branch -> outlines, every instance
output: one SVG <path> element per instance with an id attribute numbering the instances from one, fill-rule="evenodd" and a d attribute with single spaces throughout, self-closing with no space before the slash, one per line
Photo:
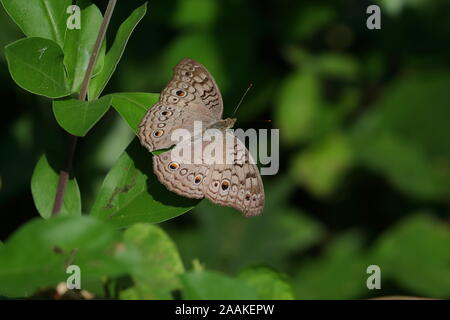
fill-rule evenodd
<path id="1" fill-rule="evenodd" d="M 91 55 L 89 61 L 87 69 L 83 80 L 78 99 L 84 101 L 86 100 L 89 84 L 99 52 L 107 30 L 117 0 L 109 0 L 99 32 Z M 61 209 L 70 172 L 72 168 L 74 155 L 75 153 L 78 137 L 70 134 L 69 133 L 64 163 L 60 173 L 56 194 L 52 211 L 52 215 L 54 216 L 58 215 Z"/>

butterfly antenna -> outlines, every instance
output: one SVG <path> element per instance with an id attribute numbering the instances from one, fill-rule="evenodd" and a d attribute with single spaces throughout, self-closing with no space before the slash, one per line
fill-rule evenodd
<path id="1" fill-rule="evenodd" d="M 244 99 L 247 94 L 252 87 L 253 85 L 251 82 L 241 98 L 232 115 L 234 115 L 237 111 Z"/>

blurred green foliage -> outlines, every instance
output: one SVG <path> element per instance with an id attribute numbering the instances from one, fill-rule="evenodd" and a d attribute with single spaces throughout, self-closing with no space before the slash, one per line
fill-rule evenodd
<path id="1" fill-rule="evenodd" d="M 450 35 L 450 4 L 445 1 L 376 1 L 382 9 L 382 30 L 366 29 L 366 1 L 240 1 L 188 0 L 150 1 L 146 16 L 142 0 L 118 2 L 89 95 L 95 101 L 116 69 L 104 92 L 111 101 L 97 108 L 86 107 L 85 125 L 63 110 L 72 106 L 61 104 L 53 114 L 51 100 L 25 92 L 14 81 L 28 85 L 30 70 L 19 61 L 35 58 L 30 51 L 5 49 L 0 56 L 0 91 L 5 102 L 0 137 L 0 208 L 0 296 L 31 296 L 46 287 L 52 287 L 67 277 L 63 268 L 74 248 L 83 248 L 75 256 L 83 271 L 83 287 L 102 297 L 111 278 L 117 282 L 115 297 L 127 299 L 164 299 L 173 297 L 173 291 L 181 290 L 182 299 L 222 298 L 301 299 L 349 299 L 391 295 L 405 295 L 450 298 L 449 212 L 450 180 L 450 47 L 447 40 Z M 225 103 L 224 116 L 229 116 L 250 82 L 254 86 L 237 113 L 237 128 L 280 128 L 280 170 L 277 176 L 265 176 L 266 208 L 261 216 L 245 219 L 232 209 L 170 195 L 151 173 L 151 156 L 133 140 L 139 120 L 172 75 L 172 68 L 183 56 L 195 59 L 207 66 L 221 88 Z M 50 34 L 45 22 L 37 29 L 29 27 L 34 21 L 18 21 L 19 30 L 2 7 L 0 11 L 0 49 L 26 35 L 42 37 L 20 40 L 19 44 L 33 47 L 33 41 L 55 41 L 59 46 L 48 45 L 56 58 L 43 65 L 42 71 L 64 80 L 62 54 L 73 51 L 58 32 Z M 54 184 L 64 149 L 64 132 L 58 125 L 69 131 L 76 122 L 75 134 L 84 135 L 77 150 L 74 177 L 69 184 L 70 199 L 81 198 L 63 205 L 63 212 L 75 215 L 43 220 L 50 216 L 52 193 L 46 186 Z M 371 264 L 380 265 L 382 290 L 367 290 L 367 268 Z M 77 92 L 80 77 L 62 87 L 52 87 L 51 98 Z M 91 44 L 93 32 L 87 32 L 80 43 Z M 6 59 L 18 61 L 10 76 Z M 87 64 L 73 55 L 70 65 Z M 44 80 L 33 92 L 50 88 Z M 106 1 L 94 1 L 103 13 Z M 122 192 L 132 183 L 138 186 L 130 192 Z M 84 10 L 97 11 L 82 0 Z"/>

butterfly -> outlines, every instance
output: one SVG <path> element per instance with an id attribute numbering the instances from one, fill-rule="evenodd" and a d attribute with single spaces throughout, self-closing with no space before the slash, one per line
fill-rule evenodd
<path id="1" fill-rule="evenodd" d="M 198 199 L 206 198 L 216 204 L 232 207 L 240 211 L 246 216 L 252 216 L 260 214 L 264 207 L 264 189 L 261 177 L 255 162 L 243 142 L 226 129 L 232 128 L 236 120 L 231 118 L 222 119 L 223 103 L 220 91 L 214 79 L 204 66 L 192 59 L 184 58 L 173 68 L 173 77 L 161 93 L 159 101 L 147 111 L 139 126 L 139 137 L 141 144 L 151 152 L 164 149 L 189 147 L 199 141 L 206 148 L 211 141 L 197 140 L 202 139 L 202 135 L 194 134 L 194 123 L 200 121 L 205 130 L 213 128 L 223 133 L 223 139 L 232 142 L 231 151 L 234 155 L 232 161 L 211 161 L 210 156 L 201 155 L 203 161 L 190 163 L 174 160 L 172 150 L 168 150 L 153 156 L 153 170 L 158 179 L 168 190 L 185 197 Z M 179 129 L 189 130 L 190 136 L 175 143 L 172 139 L 172 134 Z"/>

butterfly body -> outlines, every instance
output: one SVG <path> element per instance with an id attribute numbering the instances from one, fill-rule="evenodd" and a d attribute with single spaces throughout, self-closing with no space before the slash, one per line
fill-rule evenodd
<path id="1" fill-rule="evenodd" d="M 151 151 L 170 148 L 175 144 L 174 150 L 167 151 L 153 157 L 153 169 L 160 182 L 165 185 L 167 189 L 180 195 L 191 198 L 207 198 L 213 202 L 218 204 L 232 207 L 242 212 L 247 216 L 258 215 L 264 207 L 264 190 L 261 177 L 253 159 L 243 143 L 227 130 L 234 126 L 236 119 L 232 118 L 222 119 L 223 105 L 221 94 L 213 78 L 204 66 L 191 59 L 182 59 L 174 69 L 174 76 L 161 94 L 160 101 L 147 111 L 140 125 L 139 137 L 142 145 Z M 224 147 L 230 140 L 232 144 L 224 153 L 223 158 L 209 154 L 200 154 L 196 161 L 190 162 L 173 161 L 172 152 L 181 149 L 191 149 L 195 153 L 194 146 L 200 144 L 205 151 L 213 141 L 203 139 L 203 133 L 210 129 L 215 129 L 220 131 Z M 176 129 L 189 130 L 190 137 L 176 143 L 172 139 L 172 135 Z M 202 129 L 201 133 L 195 131 L 196 123 L 201 123 Z M 224 161 L 227 150 L 232 156 L 230 161 Z"/>
<path id="2" fill-rule="evenodd" d="M 229 118 L 221 120 L 213 123 L 206 128 L 206 130 L 211 129 L 220 129 L 218 130 L 225 129 L 231 129 L 234 125 L 237 119 L 233 118 Z"/>

